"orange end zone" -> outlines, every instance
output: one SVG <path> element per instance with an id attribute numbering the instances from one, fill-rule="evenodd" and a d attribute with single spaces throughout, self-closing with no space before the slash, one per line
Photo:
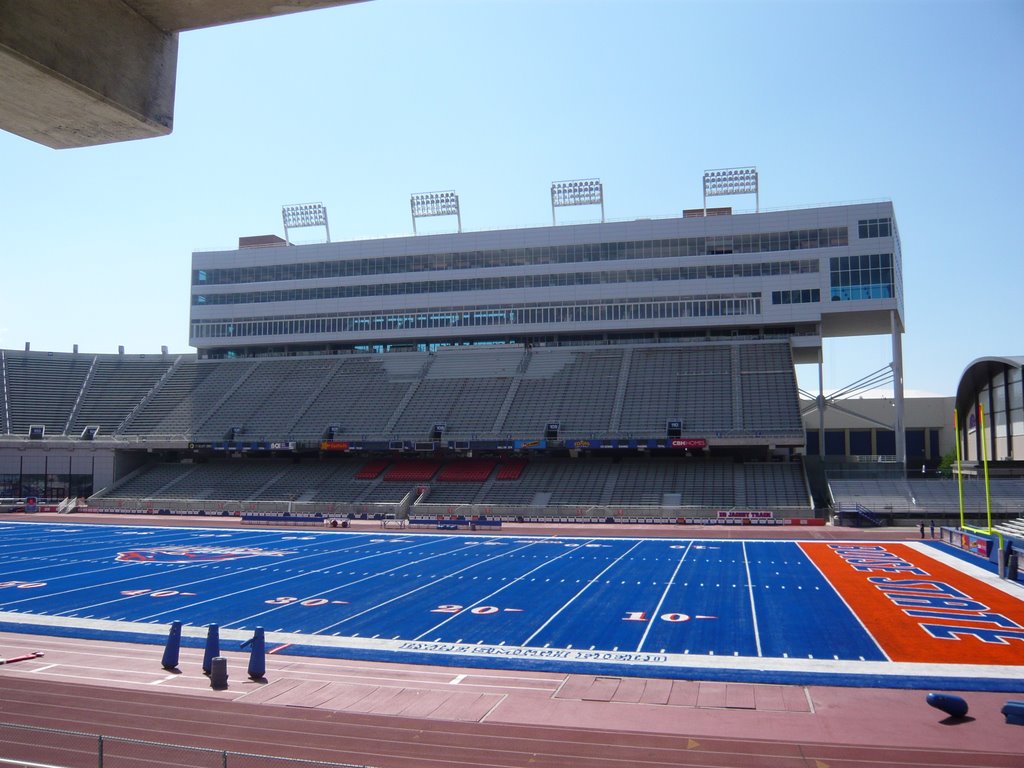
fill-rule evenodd
<path id="1" fill-rule="evenodd" d="M 1009 665 L 1024 666 L 1024 602 L 986 583 L 979 581 L 904 544 L 803 542 L 800 546 L 838 592 L 890 659 L 897 662 Z"/>

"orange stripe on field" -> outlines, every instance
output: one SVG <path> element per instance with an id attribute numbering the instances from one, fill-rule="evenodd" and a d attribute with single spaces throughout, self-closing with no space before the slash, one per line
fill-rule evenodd
<path id="1" fill-rule="evenodd" d="M 977 580 L 904 544 L 802 542 L 800 546 L 839 593 L 892 661 L 934 663 L 1024 665 L 1024 601 Z M 975 612 L 944 607 L 898 605 L 894 600 L 917 597 L 976 601 L 986 608 Z M 903 582 L 924 582 L 917 585 L 907 584 L 906 590 L 915 585 L 919 591 L 888 595 L 872 579 L 888 580 L 882 586 Z M 963 628 L 953 637 L 934 637 L 924 625 Z M 967 596 L 963 598 L 942 594 L 930 585 L 948 585 Z M 980 616 L 979 612 L 998 614 L 1004 623 L 1018 626 L 1001 627 L 997 620 Z M 940 617 L 911 616 L 908 611 L 939 612 Z M 925 573 L 900 571 L 901 562 Z M 858 563 L 851 560 L 862 558 L 874 562 Z M 992 633 L 1002 633 L 1002 640 L 992 637 Z M 977 628 L 977 634 L 971 634 L 970 628 Z"/>

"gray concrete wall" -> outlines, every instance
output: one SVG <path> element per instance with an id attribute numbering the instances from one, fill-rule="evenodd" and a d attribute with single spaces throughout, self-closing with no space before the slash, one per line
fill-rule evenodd
<path id="1" fill-rule="evenodd" d="M 69 3 L 40 0 L 0 0 L 0 124 L 0 128 L 54 148 L 76 147 L 170 134 L 172 130 L 178 41 L 176 33 L 163 31 L 118 0 L 78 0 Z"/>

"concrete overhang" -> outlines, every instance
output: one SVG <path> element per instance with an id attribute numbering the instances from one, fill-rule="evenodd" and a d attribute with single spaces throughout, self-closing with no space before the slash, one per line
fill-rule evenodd
<path id="1" fill-rule="evenodd" d="M 0 0 L 0 128 L 52 148 L 72 148 L 167 135 L 172 131 L 179 32 L 309 10 L 345 5 L 366 0 L 127 0 L 77 0 L 68 3 L 51 0 Z"/>
<path id="2" fill-rule="evenodd" d="M 857 302 L 842 302 L 843 311 L 830 311 L 826 308 L 822 313 L 821 320 L 822 336 L 828 338 L 888 334 L 892 332 L 892 321 L 890 311 L 897 310 L 898 331 L 903 332 L 903 324 L 894 300 L 891 301 L 873 301 L 869 303 L 873 306 L 859 310 L 849 308 Z M 870 302 L 859 302 L 864 305 Z"/>

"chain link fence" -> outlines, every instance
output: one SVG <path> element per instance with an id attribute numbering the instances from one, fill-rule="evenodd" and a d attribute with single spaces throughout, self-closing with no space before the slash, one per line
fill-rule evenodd
<path id="1" fill-rule="evenodd" d="M 156 766 L 163 768 L 368 768 L 368 766 L 345 763 L 315 761 L 169 744 L 65 730 L 6 723 L 0 723 L 0 767 L 13 766 L 28 768 L 152 768 Z"/>

